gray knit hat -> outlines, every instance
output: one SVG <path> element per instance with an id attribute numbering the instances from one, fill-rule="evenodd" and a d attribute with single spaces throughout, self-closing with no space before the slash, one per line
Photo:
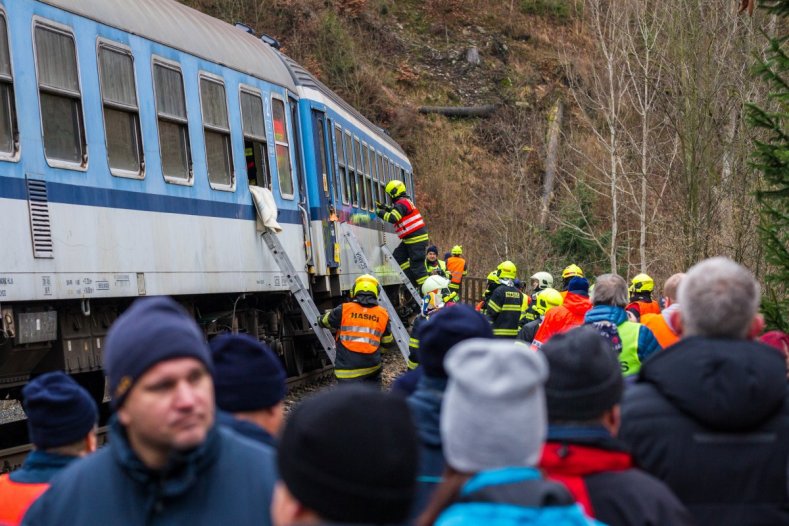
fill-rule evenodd
<path id="1" fill-rule="evenodd" d="M 546 433 L 546 405 L 543 386 L 548 374 L 547 364 L 543 355 L 513 341 L 483 339 L 472 339 L 460 343 L 450 350 L 444 363 L 450 379 L 444 397 L 441 414 L 441 434 L 445 458 L 448 464 L 456 470 L 467 473 L 511 466 L 534 466 L 538 461 Z"/>

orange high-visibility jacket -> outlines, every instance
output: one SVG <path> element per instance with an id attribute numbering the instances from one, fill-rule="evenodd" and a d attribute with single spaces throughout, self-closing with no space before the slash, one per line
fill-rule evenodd
<path id="1" fill-rule="evenodd" d="M 20 483 L 10 480 L 8 473 L 0 476 L 0 524 L 10 526 L 18 526 L 21 522 L 24 515 L 32 503 L 46 491 L 50 483 Z"/>
<path id="2" fill-rule="evenodd" d="M 457 284 L 459 285 L 466 274 L 466 260 L 459 256 L 451 256 L 446 261 L 446 265 L 447 269 L 451 275 L 451 283 Z"/>
<path id="3" fill-rule="evenodd" d="M 664 349 L 679 341 L 679 337 L 669 325 L 662 314 L 649 313 L 641 315 L 641 323 L 649 328 L 653 333 L 658 342 Z"/>

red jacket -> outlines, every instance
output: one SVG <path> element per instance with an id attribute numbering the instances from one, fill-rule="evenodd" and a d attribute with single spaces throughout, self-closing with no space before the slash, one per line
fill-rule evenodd
<path id="1" fill-rule="evenodd" d="M 588 297 L 573 293 L 567 293 L 565 297 L 563 305 L 550 309 L 546 314 L 532 344 L 534 348 L 539 348 L 556 334 L 562 333 L 572 328 L 583 324 L 586 312 L 591 309 L 592 305 Z"/>

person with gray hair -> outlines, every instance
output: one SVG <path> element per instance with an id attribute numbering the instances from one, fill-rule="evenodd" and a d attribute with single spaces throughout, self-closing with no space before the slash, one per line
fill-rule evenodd
<path id="1" fill-rule="evenodd" d="M 596 278 L 595 285 L 592 296 L 592 309 L 585 314 L 584 324 L 609 324 L 616 326 L 622 345 L 622 349 L 619 355 L 619 360 L 623 375 L 630 376 L 638 373 L 644 360 L 661 349 L 651 330 L 642 324 L 629 320 L 625 307 L 629 302 L 627 282 L 622 277 L 616 274 L 604 274 Z"/>
<path id="2" fill-rule="evenodd" d="M 780 353 L 752 339 L 760 332 L 763 322 L 758 310 L 760 290 L 757 281 L 747 269 L 728 259 L 719 257 L 703 261 L 691 268 L 678 287 L 679 310 L 673 316 L 681 340 L 643 365 L 637 382 L 624 393 L 620 439 L 629 444 L 638 465 L 665 482 L 695 517 L 698 524 L 734 525 L 789 524 L 789 497 L 786 468 L 789 463 L 789 402 L 787 398 L 786 365 Z"/>

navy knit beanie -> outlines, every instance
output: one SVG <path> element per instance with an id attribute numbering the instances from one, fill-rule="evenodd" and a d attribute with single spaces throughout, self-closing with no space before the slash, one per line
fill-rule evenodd
<path id="1" fill-rule="evenodd" d="M 286 373 L 278 357 L 269 346 L 246 334 L 223 334 L 214 338 L 210 343 L 214 368 L 214 380 L 216 401 L 218 408 L 232 413 L 270 408 L 282 400 L 286 391 Z"/>
<path id="2" fill-rule="evenodd" d="M 542 346 L 541 351 L 547 359 L 549 366 L 549 377 L 545 385 L 549 422 L 586 422 L 600 417 L 608 410 L 620 402 L 623 391 L 623 380 L 617 353 L 613 349 L 611 343 L 593 327 L 583 326 L 554 336 Z"/>
<path id="3" fill-rule="evenodd" d="M 585 296 L 589 296 L 589 281 L 585 278 L 576 276 L 571 279 L 568 285 L 568 292 Z"/>
<path id="4" fill-rule="evenodd" d="M 444 359 L 448 351 L 456 344 L 464 340 L 474 338 L 494 338 L 490 322 L 482 315 L 471 307 L 463 304 L 458 304 L 443 308 L 421 325 L 415 336 L 419 341 L 419 363 L 424 369 L 424 375 L 436 378 L 447 378 L 447 374 L 444 368 Z"/>
<path id="5" fill-rule="evenodd" d="M 211 372 L 212 366 L 209 348 L 205 340 L 203 333 L 193 318 L 172 298 L 160 296 L 138 299 L 117 319 L 108 332 L 104 357 L 104 367 L 107 374 L 112 403 L 116 409 L 120 407 L 129 391 L 139 378 L 149 369 L 160 362 L 175 358 L 190 357 L 202 361 Z"/>
<path id="6" fill-rule="evenodd" d="M 28 418 L 27 425 L 31 442 L 39 449 L 43 450 L 71 444 L 83 439 L 97 423 L 98 415 L 97 405 L 88 392 L 69 376 L 62 372 L 57 371 L 41 375 L 29 382 L 23 389 L 23 408 Z"/>
<path id="7" fill-rule="evenodd" d="M 436 254 L 437 256 L 438 254 L 438 248 L 434 245 L 430 245 L 432 246 L 428 246 L 426 250 L 426 253 L 430 253 L 431 252 Z"/>
<path id="8" fill-rule="evenodd" d="M 323 392 L 305 400 L 289 415 L 278 450 L 277 459 L 280 477 L 289 491 L 302 505 L 318 514 L 323 520 L 345 524 L 400 524 L 409 516 L 415 493 L 418 458 L 418 441 L 407 404 L 401 397 L 360 385 L 350 385 Z"/>

